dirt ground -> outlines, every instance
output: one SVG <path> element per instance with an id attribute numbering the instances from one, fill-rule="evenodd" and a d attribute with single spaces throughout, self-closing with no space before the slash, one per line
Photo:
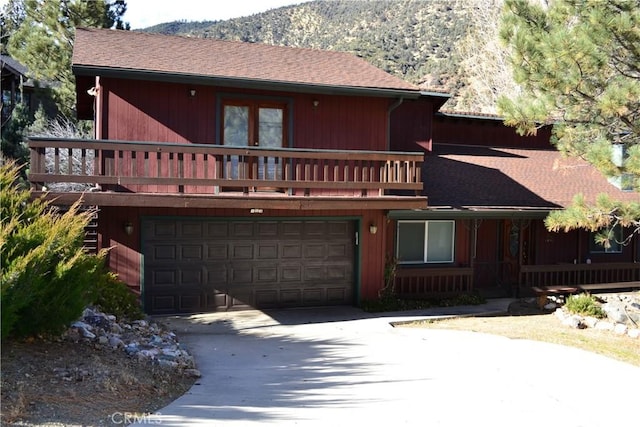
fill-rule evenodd
<path id="1" fill-rule="evenodd" d="M 126 425 L 128 420 L 160 409 L 186 392 L 196 380 L 184 376 L 180 371 L 163 368 L 133 359 L 120 349 L 115 350 L 90 343 L 58 341 L 30 340 L 3 343 L 1 361 L 1 422 L 3 426 L 21 425 L 28 426 L 46 425 L 81 426 L 95 426 Z"/>

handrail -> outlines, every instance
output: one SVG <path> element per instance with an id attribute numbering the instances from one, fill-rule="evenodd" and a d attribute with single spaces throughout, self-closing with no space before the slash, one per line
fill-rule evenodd
<path id="1" fill-rule="evenodd" d="M 599 283 L 633 282 L 640 280 L 640 263 L 618 263 L 569 264 L 541 265 L 524 265 L 520 267 L 520 283 L 524 286 L 545 286 L 560 285 L 564 286 L 575 285 L 585 285 Z"/>
<path id="2" fill-rule="evenodd" d="M 272 187 L 288 189 L 304 189 L 306 194 L 312 189 L 360 191 L 364 197 L 372 189 L 382 196 L 386 190 L 422 190 L 421 175 L 422 153 L 350 150 L 327 150 L 292 148 L 237 147 L 214 145 L 66 139 L 32 138 L 28 143 L 31 154 L 30 181 L 39 185 L 47 183 L 85 183 L 126 187 L 126 191 L 138 191 L 140 186 L 190 186 L 189 192 L 195 193 L 202 192 L 209 193 L 212 186 L 220 188 L 231 187 Z"/>

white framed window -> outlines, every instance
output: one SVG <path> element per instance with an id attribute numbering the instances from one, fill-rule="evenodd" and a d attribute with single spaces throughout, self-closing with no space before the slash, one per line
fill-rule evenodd
<path id="1" fill-rule="evenodd" d="M 397 223 L 396 257 L 401 264 L 446 263 L 451 263 L 454 261 L 455 221 L 449 220 L 435 220 L 431 221 L 421 220 L 402 220 Z"/>
<path id="2" fill-rule="evenodd" d="M 600 231 L 601 232 L 591 232 L 589 238 L 589 242 L 590 244 L 589 249 L 590 253 L 622 253 L 623 231 L 622 226 L 616 225 L 613 229 Z M 601 244 L 596 241 L 596 236 L 603 232 L 607 233 L 609 238 L 609 245 L 607 246 Z"/>

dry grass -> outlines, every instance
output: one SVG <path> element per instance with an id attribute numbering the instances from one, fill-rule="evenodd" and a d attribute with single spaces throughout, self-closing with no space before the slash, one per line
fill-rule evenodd
<path id="1" fill-rule="evenodd" d="M 489 317 L 472 317 L 437 320 L 417 321 L 397 326 L 461 330 L 472 331 L 504 336 L 509 338 L 534 340 L 570 346 L 593 352 L 638 366 L 640 366 L 640 339 L 634 339 L 625 335 L 621 336 L 609 331 L 603 331 L 592 329 L 575 329 L 565 326 L 552 313 L 542 315 L 503 316 Z"/>

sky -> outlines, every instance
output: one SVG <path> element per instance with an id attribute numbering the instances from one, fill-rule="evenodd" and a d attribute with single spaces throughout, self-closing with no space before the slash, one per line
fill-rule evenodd
<path id="1" fill-rule="evenodd" d="M 125 22 L 129 22 L 132 29 L 144 28 L 161 23 L 179 20 L 196 21 L 204 21 L 225 20 L 260 13 L 272 9 L 284 6 L 301 3 L 309 0 L 127 0 L 127 10 L 123 18 Z"/>

